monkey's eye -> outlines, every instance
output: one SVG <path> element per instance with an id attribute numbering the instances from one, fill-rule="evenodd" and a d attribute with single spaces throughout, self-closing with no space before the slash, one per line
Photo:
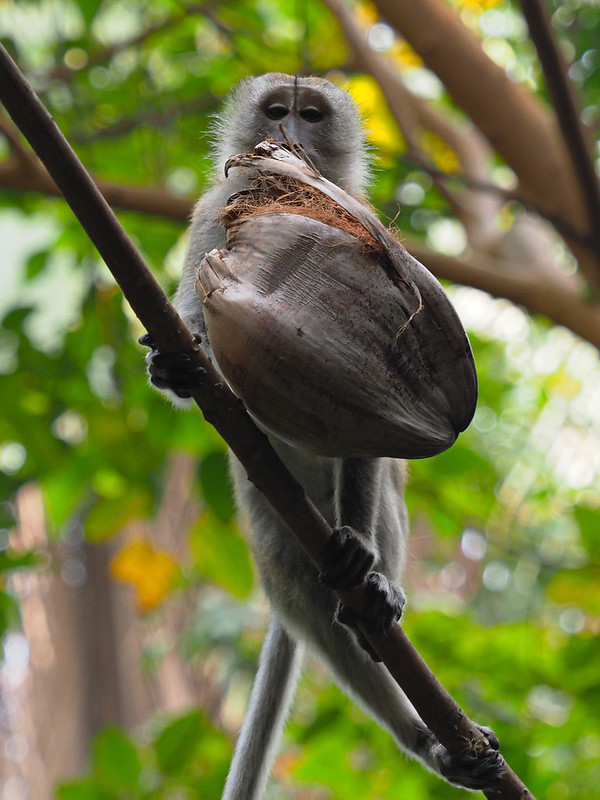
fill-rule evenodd
<path id="1" fill-rule="evenodd" d="M 314 106 L 307 106 L 300 111 L 300 116 L 306 121 L 312 123 L 316 123 L 322 120 L 323 116 L 322 110 Z"/>
<path id="2" fill-rule="evenodd" d="M 288 113 L 288 108 L 284 105 L 280 103 L 273 103 L 266 108 L 266 113 L 267 117 L 273 120 L 278 120 L 284 118 Z"/>

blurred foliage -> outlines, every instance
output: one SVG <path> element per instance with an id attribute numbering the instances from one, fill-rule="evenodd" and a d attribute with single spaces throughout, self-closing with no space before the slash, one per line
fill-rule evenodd
<path id="1" fill-rule="evenodd" d="M 225 778 L 229 760 L 229 745 L 225 735 L 215 729 L 201 712 L 192 712 L 172 720 L 156 721 L 149 744 L 140 748 L 123 730 L 114 727 L 103 729 L 94 739 L 89 777 L 65 783 L 57 790 L 57 800 L 109 800 L 113 798 L 148 800 L 167 797 L 217 797 Z"/>
<path id="2" fill-rule="evenodd" d="M 509 762 L 540 799 L 594 798 L 600 781 L 600 655 L 598 466 L 600 369 L 594 348 L 505 303 L 464 288 L 452 295 L 471 335 L 480 377 L 480 404 L 473 426 L 447 454 L 412 464 L 408 498 L 414 529 L 407 579 L 411 604 L 405 629 L 439 678 L 471 715 L 495 728 Z M 0 427 L 0 517 L 0 631 L 16 626 L 19 615 L 9 576 L 34 565 L 35 555 L 12 552 L 9 541 L 13 499 L 21 486 L 33 480 L 42 488 L 52 535 L 59 541 L 79 524 L 90 541 L 107 541 L 132 520 L 154 521 L 161 504 L 168 453 L 191 453 L 199 464 L 192 491 L 204 501 L 201 513 L 189 532 L 189 562 L 178 564 L 147 541 L 127 545 L 113 561 L 113 575 L 127 578 L 142 593 L 149 577 L 152 593 L 139 595 L 141 610 L 169 603 L 169 593 L 195 586 L 202 600 L 180 640 L 190 659 L 219 656 L 238 679 L 251 676 L 259 643 L 254 612 L 206 589 L 216 584 L 238 598 L 253 597 L 253 573 L 246 541 L 236 527 L 222 441 L 198 414 L 177 412 L 147 387 L 139 326 L 68 209 L 59 200 L 1 190 L 0 225 L 4 262 L 0 286 L 0 369 L 3 403 Z M 405 158 L 403 143 L 372 79 L 346 69 L 349 52 L 330 13 L 316 0 L 303 3 L 248 0 L 195 4 L 172 0 L 51 0 L 3 5 L 0 33 L 85 164 L 96 176 L 124 185 L 161 186 L 192 198 L 210 179 L 210 120 L 233 83 L 246 75 L 272 70 L 295 72 L 305 65 L 346 85 L 361 102 L 376 154 L 372 196 L 379 210 L 405 233 L 429 242 L 440 224 L 452 222 L 451 211 L 429 176 Z M 270 793 L 270 798 L 452 798 L 464 795 L 403 758 L 389 739 L 316 670 L 306 675 Z M 199 711 L 171 719 L 152 719 L 139 737 L 113 727 L 97 733 L 87 776 L 60 786 L 59 800 L 219 797 L 231 749 L 228 738 Z M 507 0 L 453 0 L 452 4 L 512 78 L 545 98 L 546 91 L 517 6 Z M 553 26 L 570 61 L 587 122 L 597 121 L 600 86 L 597 4 L 554 0 Z M 124 212 L 119 217 L 165 288 L 172 292 L 182 260 L 184 229 L 175 222 Z M 447 95 L 406 44 L 395 42 L 392 53 L 399 68 L 439 107 L 457 113 Z M 433 137 L 425 145 L 441 169 L 453 169 L 452 153 Z M 374 19 L 367 3 L 360 13 Z"/>

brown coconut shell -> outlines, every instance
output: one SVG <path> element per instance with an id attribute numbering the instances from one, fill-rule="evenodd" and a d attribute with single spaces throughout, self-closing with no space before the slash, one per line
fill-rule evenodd
<path id="1" fill-rule="evenodd" d="M 227 232 L 227 248 L 207 254 L 198 271 L 197 291 L 204 305 L 208 337 L 218 365 L 229 384 L 260 424 L 282 439 L 317 454 L 336 457 L 390 457 L 417 458 L 434 455 L 450 447 L 473 417 L 477 396 L 476 372 L 468 338 L 444 290 L 428 270 L 410 255 L 367 207 L 321 176 L 295 156 L 277 146 L 264 143 L 254 154 L 235 157 L 229 165 L 245 169 L 251 179 L 251 188 L 232 197 L 221 218 Z"/>

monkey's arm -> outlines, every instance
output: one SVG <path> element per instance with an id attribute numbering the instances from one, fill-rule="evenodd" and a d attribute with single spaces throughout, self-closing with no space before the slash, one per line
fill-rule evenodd
<path id="1" fill-rule="evenodd" d="M 173 303 L 182 319 L 211 358 L 212 354 L 205 326 L 203 308 L 195 289 L 196 271 L 207 252 L 216 247 L 222 247 L 225 243 L 225 232 L 219 220 L 219 214 L 222 207 L 226 205 L 230 195 L 241 188 L 243 181 L 231 178 L 215 185 L 200 198 L 195 206 L 189 233 L 189 241 L 181 280 Z M 191 396 L 191 392 L 198 384 L 200 376 L 190 369 L 189 360 L 184 354 L 159 352 L 150 336 L 146 334 L 140 338 L 140 344 L 151 348 L 146 357 L 150 382 L 155 388 L 167 394 L 176 405 L 188 407 L 185 400 Z"/>
<path id="2" fill-rule="evenodd" d="M 203 341 L 203 347 L 207 350 L 208 342 L 206 335 L 203 308 L 195 289 L 196 272 L 206 253 L 225 244 L 225 232 L 218 219 L 221 208 L 225 206 L 230 195 L 234 188 L 229 180 L 215 185 L 199 199 L 195 206 L 189 231 L 189 243 L 187 248 L 182 277 L 175 296 L 174 304 L 181 317 L 192 332 L 200 335 Z"/>
<path id="3" fill-rule="evenodd" d="M 383 459 L 338 459 L 334 473 L 334 505 L 337 527 L 323 554 L 323 569 L 319 577 L 320 581 L 334 590 L 350 589 L 366 580 L 366 606 L 359 614 L 338 603 L 335 620 L 352 629 L 361 645 L 375 661 L 379 659 L 360 630 L 359 625 L 367 632 L 384 632 L 400 618 L 405 601 L 403 592 L 393 581 L 396 577 L 396 566 L 400 561 L 398 550 L 404 537 L 401 527 L 382 531 L 382 543 L 377 541 L 378 520 L 383 500 L 390 498 L 390 487 L 385 483 L 390 474 L 390 462 Z M 396 498 L 399 505 L 402 501 L 399 494 Z M 389 541 L 396 537 L 398 542 Z"/>

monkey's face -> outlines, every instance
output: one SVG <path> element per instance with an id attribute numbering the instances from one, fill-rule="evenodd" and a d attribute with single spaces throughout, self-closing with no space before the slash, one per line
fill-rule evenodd
<path id="1" fill-rule="evenodd" d="M 264 96 L 259 106 L 259 110 L 262 116 L 260 135 L 281 142 L 300 144 L 315 163 L 321 169 L 322 151 L 326 144 L 327 130 L 331 125 L 334 111 L 325 95 L 311 87 L 292 85 L 280 85 Z"/>
<path id="2" fill-rule="evenodd" d="M 278 142 L 301 145 L 317 168 L 324 176 L 353 193 L 362 190 L 368 171 L 368 167 L 361 119 L 355 104 L 349 94 L 327 80 L 317 77 L 299 77 L 278 73 L 268 73 L 242 82 L 229 100 L 226 112 L 219 125 L 218 156 L 222 166 L 229 157 L 238 153 L 249 152 L 263 139 L 270 139 Z"/>

